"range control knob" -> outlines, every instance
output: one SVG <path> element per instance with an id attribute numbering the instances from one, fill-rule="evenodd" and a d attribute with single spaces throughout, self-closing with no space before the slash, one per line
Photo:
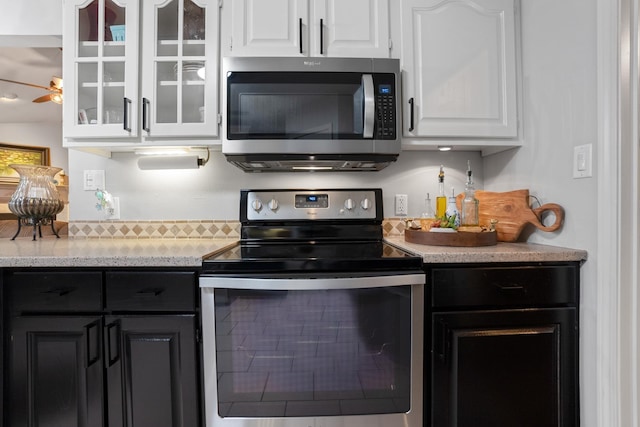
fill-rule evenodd
<path id="1" fill-rule="evenodd" d="M 349 211 L 354 209 L 355 205 L 353 199 L 349 198 L 345 200 L 344 205 L 345 209 L 346 209 Z"/>
<path id="2" fill-rule="evenodd" d="M 273 198 L 269 201 L 268 205 L 270 210 L 276 212 L 279 207 L 279 202 L 274 198 Z"/>
<path id="3" fill-rule="evenodd" d="M 367 198 L 366 198 L 361 201 L 361 206 L 363 210 L 367 210 L 371 208 L 372 204 L 370 200 Z"/>
<path id="4" fill-rule="evenodd" d="M 251 206 L 255 212 L 259 212 L 262 209 L 263 205 L 260 199 L 258 198 L 257 198 L 252 201 Z"/>

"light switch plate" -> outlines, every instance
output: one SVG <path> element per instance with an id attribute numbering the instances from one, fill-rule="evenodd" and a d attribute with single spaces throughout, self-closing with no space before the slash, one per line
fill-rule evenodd
<path id="1" fill-rule="evenodd" d="M 105 190 L 105 170 L 84 170 L 83 181 L 83 189 L 86 191 L 91 191 L 100 189 Z"/>
<path id="2" fill-rule="evenodd" d="M 592 177 L 593 176 L 592 167 L 592 144 L 587 144 L 583 145 L 574 147 L 573 164 L 573 179 Z"/>

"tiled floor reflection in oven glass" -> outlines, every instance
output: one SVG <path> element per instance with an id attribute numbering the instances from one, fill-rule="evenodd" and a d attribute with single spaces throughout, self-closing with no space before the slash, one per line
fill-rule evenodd
<path id="1" fill-rule="evenodd" d="M 410 404 L 411 312 L 411 290 L 409 286 L 347 290 L 257 291 L 221 289 L 215 290 L 217 375 L 220 416 L 227 417 L 325 416 L 353 414 L 373 414 L 407 412 Z"/>

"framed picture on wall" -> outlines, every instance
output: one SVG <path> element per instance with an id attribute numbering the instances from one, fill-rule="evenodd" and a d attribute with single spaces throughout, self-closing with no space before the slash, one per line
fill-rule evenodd
<path id="1" fill-rule="evenodd" d="M 48 147 L 26 146 L 2 143 L 0 143 L 0 182 L 13 183 L 19 182 L 19 174 L 12 168 L 8 165 L 15 164 L 24 164 L 50 166 L 50 151 Z"/>

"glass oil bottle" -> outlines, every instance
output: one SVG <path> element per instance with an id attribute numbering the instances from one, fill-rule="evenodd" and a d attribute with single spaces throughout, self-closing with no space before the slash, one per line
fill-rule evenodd
<path id="1" fill-rule="evenodd" d="M 429 193 L 428 192 L 425 201 L 424 210 L 421 216 L 420 221 L 421 231 L 430 231 L 431 225 L 435 220 L 436 215 L 434 210 L 432 204 Z"/>
<path id="2" fill-rule="evenodd" d="M 464 197 L 461 202 L 461 226 L 479 226 L 479 203 L 475 196 L 475 190 L 472 178 L 472 172 L 470 162 L 468 160 L 467 179 L 465 187 Z"/>
<path id="3" fill-rule="evenodd" d="M 444 174 L 443 165 L 440 166 L 440 171 L 438 175 L 438 195 L 436 199 L 436 218 L 444 218 L 446 212 L 447 202 L 447 198 L 445 194 L 444 183 Z"/>

